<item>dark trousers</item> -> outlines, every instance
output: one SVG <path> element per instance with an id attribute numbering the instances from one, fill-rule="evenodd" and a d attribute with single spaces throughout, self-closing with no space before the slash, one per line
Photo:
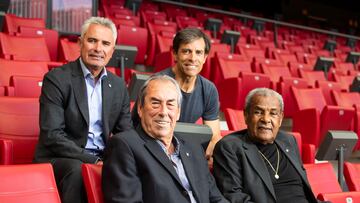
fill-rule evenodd
<path id="1" fill-rule="evenodd" d="M 58 189 L 61 199 L 62 203 L 87 203 L 87 198 L 85 189 L 82 176 L 81 169 L 82 161 L 76 159 L 64 158 L 56 158 L 51 160 L 52 166 L 53 164 L 54 173 Z"/>

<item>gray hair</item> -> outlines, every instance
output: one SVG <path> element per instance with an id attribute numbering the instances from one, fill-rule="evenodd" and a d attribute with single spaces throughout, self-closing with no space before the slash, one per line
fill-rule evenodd
<path id="1" fill-rule="evenodd" d="M 195 40 L 203 38 L 202 39 L 204 40 L 205 44 L 204 50 L 205 54 L 208 54 L 210 50 L 211 46 L 211 42 L 208 36 L 198 28 L 185 28 L 177 33 L 173 40 L 173 52 L 177 53 L 179 48 L 181 44 L 186 44 L 190 43 Z"/>
<path id="2" fill-rule="evenodd" d="M 110 19 L 102 17 L 91 17 L 87 19 L 82 26 L 81 31 L 81 38 L 83 39 L 84 36 L 88 30 L 88 29 L 91 24 L 95 24 L 104 26 L 110 29 L 112 32 L 114 40 L 114 43 L 116 43 L 117 34 L 117 30 L 115 25 Z"/>
<path id="3" fill-rule="evenodd" d="M 159 80 L 164 81 L 168 81 L 174 84 L 176 88 L 176 91 L 178 95 L 177 101 L 179 108 L 181 108 L 182 96 L 181 90 L 176 80 L 170 77 L 171 76 L 157 74 L 149 77 L 145 82 L 141 88 L 139 92 L 138 99 L 138 104 L 142 107 L 144 106 L 146 94 L 147 94 L 147 88 L 150 82 L 152 81 Z"/>
<path id="4" fill-rule="evenodd" d="M 273 90 L 268 88 L 256 88 L 252 90 L 247 94 L 245 101 L 245 108 L 244 108 L 246 113 L 250 114 L 251 101 L 254 96 L 256 95 L 258 96 L 262 96 L 266 97 L 273 96 L 277 98 L 279 102 L 281 111 L 282 113 L 284 110 L 284 104 L 282 96 L 280 94 Z"/>

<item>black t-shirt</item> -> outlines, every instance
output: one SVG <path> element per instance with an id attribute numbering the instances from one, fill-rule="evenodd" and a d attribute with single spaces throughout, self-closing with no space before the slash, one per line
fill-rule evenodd
<path id="1" fill-rule="evenodd" d="M 179 122 L 183 122 L 194 123 L 200 118 L 204 120 L 214 120 L 218 119 L 219 111 L 219 99 L 218 92 L 214 84 L 210 81 L 198 74 L 196 81 L 195 88 L 191 93 L 187 93 L 182 91 L 183 100 L 181 106 L 181 112 Z M 135 127 L 139 123 L 139 119 L 136 108 L 137 104 L 136 103 L 132 111 L 132 118 Z M 167 75 L 175 79 L 175 75 L 170 67 L 166 69 L 155 74 L 160 74 Z"/>
<path id="2" fill-rule="evenodd" d="M 277 200 L 277 203 L 286 203 L 290 202 L 303 203 L 309 203 L 304 188 L 303 183 L 300 176 L 297 172 L 294 167 L 283 153 L 279 150 L 280 159 L 279 162 L 279 167 L 278 171 L 279 179 L 275 179 L 274 173 L 275 174 L 274 170 L 270 167 L 268 162 L 264 160 L 265 164 L 266 165 L 273 184 Z M 263 153 L 265 157 L 269 160 L 275 170 L 277 165 L 278 157 L 276 148 L 276 144 L 271 144 L 267 145 L 257 144 L 259 151 Z"/>

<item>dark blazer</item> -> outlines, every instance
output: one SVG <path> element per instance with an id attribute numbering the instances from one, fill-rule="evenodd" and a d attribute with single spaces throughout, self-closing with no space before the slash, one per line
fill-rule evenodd
<path id="1" fill-rule="evenodd" d="M 89 123 L 89 113 L 85 80 L 81 68 L 79 59 L 61 67 L 53 69 L 44 76 L 41 96 L 40 97 L 40 135 L 35 154 L 34 162 L 46 162 L 54 158 L 72 158 L 80 160 L 87 163 L 95 163 L 98 157 L 84 152 L 84 148 L 87 142 Z M 103 137 L 105 146 L 110 135 L 131 128 L 132 124 L 131 117 L 129 111 L 129 98 L 125 83 L 122 79 L 108 71 L 106 76 L 102 81 L 102 105 Z"/>
<path id="2" fill-rule="evenodd" d="M 249 138 L 247 130 L 241 130 L 226 136 L 216 144 L 214 151 L 214 176 L 220 190 L 227 199 L 235 203 L 248 203 L 252 202 L 261 203 L 275 203 L 276 199 L 274 190 L 271 179 L 269 176 L 268 170 L 256 146 Z M 299 174 L 305 187 L 305 193 L 311 198 L 312 202 L 316 202 L 316 200 L 309 185 L 304 167 L 303 167 L 296 141 L 294 137 L 281 132 L 279 132 L 274 142 L 278 145 L 279 150 L 286 156 Z"/>
<path id="3" fill-rule="evenodd" d="M 137 202 L 152 203 L 181 203 L 190 202 L 190 199 L 177 174 L 171 162 L 158 143 L 154 139 L 149 136 L 139 127 L 137 132 L 133 130 L 114 135 L 110 140 L 105 156 L 102 175 L 102 187 L 105 200 L 106 203 L 133 203 Z M 180 142 L 180 156 L 195 198 L 198 203 L 203 203 L 228 202 L 220 193 L 216 185 L 213 177 L 209 171 L 203 150 L 199 147 L 178 138 Z"/>

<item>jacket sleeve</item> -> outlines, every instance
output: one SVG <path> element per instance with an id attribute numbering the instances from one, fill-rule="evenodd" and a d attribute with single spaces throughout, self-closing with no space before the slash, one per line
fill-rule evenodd
<path id="1" fill-rule="evenodd" d="M 213 156 L 214 158 L 214 163 L 213 170 L 214 176 L 216 180 L 217 185 L 222 194 L 232 203 L 252 203 L 250 195 L 245 192 L 243 186 L 243 178 L 242 171 L 241 160 L 239 160 L 241 156 L 237 156 L 236 152 L 237 150 L 232 148 L 229 142 L 224 142 L 224 140 L 220 140 L 215 147 Z"/>
<path id="2" fill-rule="evenodd" d="M 106 151 L 102 173 L 102 188 L 105 202 L 110 203 L 138 203 L 143 202 L 142 197 L 142 189 L 141 180 L 139 179 L 138 172 L 135 159 L 131 149 L 125 140 L 121 137 L 123 133 L 131 133 L 135 131 L 128 131 L 120 134 L 116 134 L 110 138 Z"/>

